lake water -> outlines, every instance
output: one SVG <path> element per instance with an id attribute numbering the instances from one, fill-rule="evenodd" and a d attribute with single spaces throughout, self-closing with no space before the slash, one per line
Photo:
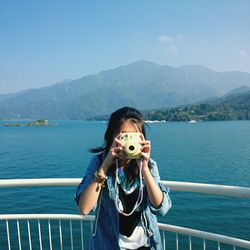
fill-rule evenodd
<path id="1" fill-rule="evenodd" d="M 202 122 L 193 124 L 187 123 L 173 123 L 151 124 L 147 126 L 147 135 L 152 143 L 152 158 L 157 161 L 162 180 L 196 182 L 250 187 L 250 121 L 232 121 L 230 122 Z M 47 127 L 6 127 L 0 126 L 0 179 L 15 178 L 47 178 L 82 177 L 92 153 L 87 152 L 89 148 L 102 145 L 104 132 L 108 124 L 101 122 L 71 121 L 50 121 L 55 126 Z M 174 205 L 165 217 L 159 218 L 161 222 L 213 232 L 246 239 L 250 239 L 250 200 L 245 199 L 177 192 L 172 191 L 170 195 Z M 74 187 L 57 187 L 53 188 L 38 188 L 0 189 L 0 213 L 78 213 L 73 197 Z M 8 122 L 0 121 L 0 125 Z"/>

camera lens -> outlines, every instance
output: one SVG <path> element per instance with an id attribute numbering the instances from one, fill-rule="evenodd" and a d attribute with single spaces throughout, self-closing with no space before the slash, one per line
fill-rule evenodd
<path id="1" fill-rule="evenodd" d="M 132 144 L 131 146 L 130 144 L 129 149 L 131 151 L 135 150 L 135 148 Z"/>

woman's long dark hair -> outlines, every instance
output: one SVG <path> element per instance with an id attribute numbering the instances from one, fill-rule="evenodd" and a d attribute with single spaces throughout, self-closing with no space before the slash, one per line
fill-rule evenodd
<path id="1" fill-rule="evenodd" d="M 94 153 L 98 153 L 105 152 L 105 155 L 107 155 L 113 142 L 114 137 L 120 132 L 121 125 L 125 122 L 127 121 L 133 123 L 144 136 L 146 139 L 145 127 L 142 114 L 136 109 L 131 107 L 124 107 L 117 110 L 111 114 L 106 131 L 104 137 L 105 142 L 103 147 L 99 147 L 91 149 L 90 152 Z M 130 171 L 126 174 L 128 174 L 133 180 L 136 174 L 137 177 L 138 167 L 135 168 L 135 164 L 137 165 L 135 160 L 131 160 L 129 166 L 131 165 L 126 171 Z M 132 172 L 129 170 L 134 170 L 132 169 L 136 170 L 136 172 L 132 171 Z"/>

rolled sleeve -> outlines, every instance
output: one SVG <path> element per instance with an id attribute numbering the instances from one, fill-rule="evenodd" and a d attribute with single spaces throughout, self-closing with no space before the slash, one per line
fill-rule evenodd
<path id="1" fill-rule="evenodd" d="M 157 208 L 156 208 L 151 204 L 149 200 L 148 201 L 151 212 L 157 215 L 164 216 L 172 206 L 172 203 L 169 196 L 170 189 L 163 184 L 161 183 L 158 169 L 157 164 L 155 161 L 151 160 L 150 159 L 151 173 L 155 181 L 159 186 L 160 190 L 162 191 L 163 197 L 161 205 Z"/>
<path id="2" fill-rule="evenodd" d="M 150 202 L 150 208 L 151 212 L 155 214 L 160 216 L 164 216 L 168 211 L 171 208 L 172 204 L 172 203 L 169 196 L 169 192 L 170 192 L 169 188 L 165 187 L 164 184 L 160 183 L 158 183 L 159 186 L 163 194 L 163 197 L 161 205 L 157 208 L 155 208 Z"/>
<path id="3" fill-rule="evenodd" d="M 78 186 L 75 192 L 74 197 L 75 200 L 77 204 L 78 206 L 79 204 L 80 197 L 82 193 L 90 184 L 93 180 L 93 177 L 95 172 L 99 167 L 100 166 L 100 162 L 98 156 L 96 155 L 91 159 L 86 171 L 85 175 L 82 180 L 80 184 Z"/>

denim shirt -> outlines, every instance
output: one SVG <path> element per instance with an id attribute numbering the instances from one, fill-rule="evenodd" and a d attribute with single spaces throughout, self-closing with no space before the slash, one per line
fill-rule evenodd
<path id="1" fill-rule="evenodd" d="M 105 187 L 101 190 L 95 210 L 96 214 L 89 247 L 90 250 L 121 250 L 118 243 L 119 237 L 119 214 L 115 206 L 115 174 L 109 171 L 107 173 L 107 179 Z M 141 217 L 141 222 L 148 238 L 148 242 L 150 246 L 150 249 L 157 250 L 163 249 L 162 246 L 161 239 L 157 223 L 157 215 L 165 215 L 172 205 L 168 194 L 169 190 L 160 182 L 160 178 L 156 162 L 150 159 L 150 167 L 151 173 L 155 181 L 159 186 L 163 194 L 163 199 L 159 208 L 154 208 L 150 202 L 147 193 L 146 188 L 144 184 L 144 195 L 142 203 L 142 207 L 143 209 Z M 90 162 L 85 175 L 76 190 L 75 195 L 75 199 L 78 205 L 82 193 L 88 185 L 92 182 L 95 171 L 99 169 L 101 162 L 100 157 L 94 156 Z"/>

